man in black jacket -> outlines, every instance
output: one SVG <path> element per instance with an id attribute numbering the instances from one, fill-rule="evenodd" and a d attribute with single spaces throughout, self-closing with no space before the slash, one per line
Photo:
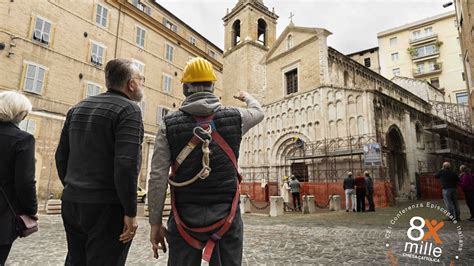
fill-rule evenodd
<path id="1" fill-rule="evenodd" d="M 62 215 L 68 243 L 68 252 L 65 265 L 124 265 L 132 239 L 137 228 L 136 213 L 137 181 L 141 160 L 141 144 L 143 140 L 143 127 L 141 111 L 135 101 L 140 101 L 143 96 L 144 77 L 129 59 L 115 59 L 108 62 L 105 71 L 107 92 L 85 99 L 68 111 L 56 155 L 56 163 L 59 177 L 64 186 L 62 198 Z"/>
<path id="2" fill-rule="evenodd" d="M 374 185 L 372 177 L 371 178 L 370 173 L 369 171 L 365 171 L 364 173 L 367 190 L 367 198 L 369 206 L 368 212 L 374 212 L 375 210 L 375 206 L 373 198 L 374 192 Z"/>
<path id="3" fill-rule="evenodd" d="M 441 180 L 443 198 L 447 209 L 448 209 L 450 218 L 446 218 L 447 222 L 448 221 L 455 219 L 459 221 L 460 219 L 460 212 L 458 200 L 457 195 L 457 185 L 459 181 L 459 177 L 451 169 L 451 164 L 448 162 L 444 162 L 441 170 L 434 176 Z"/>

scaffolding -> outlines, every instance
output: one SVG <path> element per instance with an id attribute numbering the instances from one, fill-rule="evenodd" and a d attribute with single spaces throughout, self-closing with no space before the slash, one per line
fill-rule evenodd
<path id="1" fill-rule="evenodd" d="M 379 143 L 381 146 L 384 142 L 374 134 L 364 134 L 335 138 L 327 138 L 308 143 L 303 143 L 299 149 L 297 149 L 285 159 L 293 163 L 300 162 L 310 166 L 308 179 L 304 181 L 316 182 L 327 181 L 337 182 L 347 175 L 349 171 L 356 175 L 362 174 L 365 169 L 370 169 L 374 177 L 384 177 L 385 167 L 381 166 L 368 166 L 364 164 L 364 145 Z M 382 153 L 385 151 L 382 148 Z"/>
<path id="2" fill-rule="evenodd" d="M 447 103 L 446 102 L 432 101 L 431 118 L 431 123 L 425 129 L 432 133 L 431 140 L 427 142 L 428 153 L 439 156 L 443 160 L 448 160 L 452 162 L 455 170 L 461 164 L 474 164 L 474 134 L 470 118 L 469 108 L 468 105 Z M 439 161 L 435 169 L 428 167 L 425 171 L 432 172 L 439 168 Z"/>

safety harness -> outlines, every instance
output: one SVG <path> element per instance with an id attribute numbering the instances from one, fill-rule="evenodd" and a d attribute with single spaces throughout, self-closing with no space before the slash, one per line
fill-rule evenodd
<path id="1" fill-rule="evenodd" d="M 197 123 L 196 127 L 193 130 L 193 137 L 180 152 L 171 166 L 172 170 L 171 174 L 168 180 L 171 190 L 171 202 L 173 215 L 176 222 L 177 228 L 180 234 L 188 244 L 197 249 L 203 250 L 202 259 L 209 262 L 216 242 L 221 239 L 224 234 L 229 230 L 235 217 L 236 212 L 239 200 L 239 184 L 242 178 L 238 171 L 237 159 L 232 149 L 224 139 L 217 131 L 213 120 L 214 114 L 210 116 L 193 116 Z M 181 187 L 189 185 L 196 181 L 198 178 L 203 179 L 207 178 L 211 172 L 209 155 L 210 155 L 209 145 L 213 140 L 225 153 L 231 161 L 237 173 L 238 178 L 236 181 L 236 191 L 232 203 L 230 212 L 226 217 L 211 225 L 206 227 L 194 228 L 189 227 L 183 222 L 178 213 L 175 200 L 174 187 Z M 199 143 L 202 143 L 202 150 L 203 154 L 202 161 L 202 169 L 192 178 L 183 182 L 176 182 L 172 180 L 174 178 L 179 167 L 192 151 L 197 147 Z M 204 233 L 216 230 L 206 242 L 202 242 L 192 237 L 186 230 L 197 233 Z"/>

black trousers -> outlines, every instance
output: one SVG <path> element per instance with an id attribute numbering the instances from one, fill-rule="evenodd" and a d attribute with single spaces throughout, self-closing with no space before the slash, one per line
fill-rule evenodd
<path id="1" fill-rule="evenodd" d="M 301 209 L 300 196 L 300 192 L 293 192 L 292 195 L 294 208 L 296 209 L 298 209 L 296 208 Z"/>
<path id="2" fill-rule="evenodd" d="M 474 189 L 463 189 L 464 192 L 466 203 L 469 209 L 470 213 L 470 217 L 473 218 L 474 218 Z"/>
<path id="3" fill-rule="evenodd" d="M 5 264 L 6 261 L 12 246 L 12 244 L 7 244 L 9 245 L 0 245 L 0 266 L 6 265 Z"/>
<path id="4" fill-rule="evenodd" d="M 240 209 L 238 208 L 234 219 L 230 228 L 216 244 L 213 250 L 209 264 L 211 266 L 238 266 L 242 265 L 243 242 L 243 222 L 241 218 Z M 176 224 L 173 214 L 171 213 L 167 223 L 168 227 L 167 241 L 169 246 L 168 255 L 168 266 L 190 266 L 201 265 L 202 251 L 190 246 L 179 233 Z M 189 234 L 200 241 L 205 242 L 213 232 L 207 233 L 196 233 L 187 231 Z M 188 214 L 185 212 L 179 212 L 180 217 L 184 217 Z"/>
<path id="5" fill-rule="evenodd" d="M 67 239 L 68 250 L 65 265 L 124 265 L 127 257 L 131 242 L 125 244 L 119 241 L 119 236 L 123 231 L 124 225 L 123 221 L 124 215 L 121 205 L 115 204 L 100 204 L 78 203 L 62 201 L 62 216 Z"/>
<path id="6" fill-rule="evenodd" d="M 356 189 L 357 207 L 357 212 L 365 212 L 365 204 L 366 190 L 364 189 Z"/>
<path id="7" fill-rule="evenodd" d="M 368 210 L 371 211 L 375 211 L 375 207 L 373 197 L 373 193 L 370 193 L 370 191 L 367 195 L 368 202 L 369 206 Z"/>

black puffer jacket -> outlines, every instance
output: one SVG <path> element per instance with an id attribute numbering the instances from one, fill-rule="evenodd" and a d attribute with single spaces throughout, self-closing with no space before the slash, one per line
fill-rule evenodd
<path id="1" fill-rule="evenodd" d="M 237 188 L 236 184 L 237 172 L 230 160 L 223 150 L 213 140 L 210 145 L 211 154 L 210 159 L 210 166 L 212 170 L 207 178 L 203 180 L 199 179 L 189 186 L 175 188 L 176 201 L 178 205 L 188 203 L 203 205 L 209 205 L 223 203 L 231 203 L 234 195 Z M 193 136 L 193 128 L 197 125 L 194 119 L 191 115 L 181 111 L 177 111 L 165 117 L 165 122 L 167 131 L 166 135 L 170 144 L 171 156 L 173 162 L 180 152 Z M 215 124 L 216 129 L 229 145 L 232 148 L 238 160 L 240 144 L 242 136 L 241 125 L 241 116 L 239 111 L 234 108 L 224 108 L 217 111 L 213 120 Z M 202 144 L 199 144 L 190 154 L 178 169 L 174 181 L 181 182 L 191 179 L 202 169 L 201 160 L 203 154 L 201 148 Z"/>

